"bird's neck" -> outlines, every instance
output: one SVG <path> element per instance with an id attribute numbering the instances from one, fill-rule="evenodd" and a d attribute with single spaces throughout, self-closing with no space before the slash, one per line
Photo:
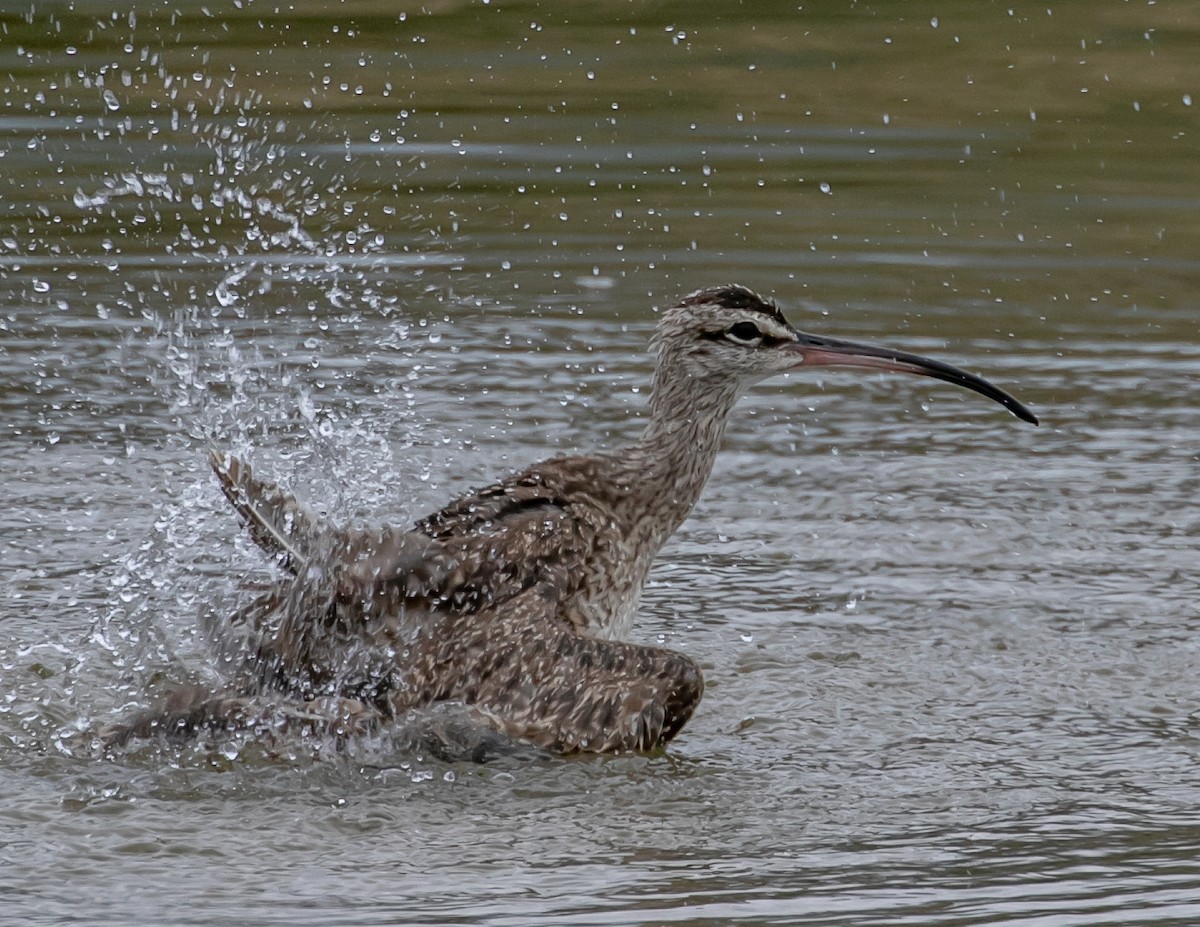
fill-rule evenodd
<path id="1" fill-rule="evenodd" d="M 628 482 L 641 503 L 641 518 L 652 527 L 653 541 L 660 546 L 683 522 L 697 501 L 711 473 L 731 413 L 741 393 L 740 385 L 734 381 L 699 380 L 687 375 L 684 371 L 660 364 L 652 384 L 648 423 L 641 437 L 624 455 Z"/>

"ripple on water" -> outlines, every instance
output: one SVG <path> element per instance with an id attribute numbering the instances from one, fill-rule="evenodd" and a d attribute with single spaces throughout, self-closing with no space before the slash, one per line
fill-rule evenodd
<path id="1" fill-rule="evenodd" d="M 744 6 L 666 13 L 441 3 L 418 16 L 356 9 L 335 18 L 305 2 L 272 18 L 221 3 L 120 14 L 87 2 L 4 18 L 0 273 L 0 784 L 5 803 L 0 889 L 19 921 L 112 923 L 835 924 L 1191 924 L 1199 920 L 1197 849 L 1195 404 L 1197 240 L 1187 84 L 1196 30 L 1171 6 L 1100 3 L 1033 11 L 980 4 L 937 19 Z M 219 681 L 196 617 L 235 604 L 243 580 L 265 576 L 204 469 L 206 441 L 237 449 L 335 516 L 410 519 L 459 490 L 553 452 L 620 444 L 643 405 L 651 306 L 728 279 L 775 292 L 799 327 L 943 356 L 1012 389 L 1043 418 L 1034 430 L 945 385 L 832 372 L 763 384 L 741 406 L 707 495 L 655 569 L 638 634 L 700 659 L 709 687 L 696 717 L 666 755 L 495 767 L 444 765 L 374 742 L 340 754 L 306 740 L 141 747 L 101 759 L 87 748 L 87 732 L 150 699 L 172 680 Z"/>

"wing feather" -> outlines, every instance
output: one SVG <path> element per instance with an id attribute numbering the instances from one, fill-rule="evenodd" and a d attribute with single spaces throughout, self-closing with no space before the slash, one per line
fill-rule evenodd
<path id="1" fill-rule="evenodd" d="M 280 567 L 294 574 L 300 572 L 311 558 L 315 542 L 330 531 L 327 523 L 311 513 L 275 484 L 255 477 L 249 464 L 232 455 L 209 448 L 209 461 L 223 493 L 241 517 L 255 543 L 274 559 Z"/>
<path id="2" fill-rule="evenodd" d="M 233 455 L 210 449 L 209 460 L 223 493 L 241 517 L 255 543 L 283 569 L 297 576 L 311 566 L 321 566 L 320 574 L 333 579 L 333 592 L 340 600 L 367 598 L 392 583 L 400 582 L 406 595 L 431 594 L 445 576 L 450 562 L 444 545 L 424 534 L 387 527 L 338 527 L 309 511 L 275 483 L 255 477 L 251 466 Z"/>

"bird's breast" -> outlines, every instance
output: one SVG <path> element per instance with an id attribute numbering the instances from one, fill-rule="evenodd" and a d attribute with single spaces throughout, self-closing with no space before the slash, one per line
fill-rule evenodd
<path id="1" fill-rule="evenodd" d="M 619 538 L 612 544 L 581 566 L 576 577 L 576 591 L 565 605 L 569 620 L 590 636 L 607 639 L 627 639 L 633 626 L 652 557 L 640 556 Z"/>

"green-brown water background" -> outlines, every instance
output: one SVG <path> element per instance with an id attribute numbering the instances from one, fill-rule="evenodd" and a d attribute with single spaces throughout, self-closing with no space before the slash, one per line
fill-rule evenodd
<path id="1" fill-rule="evenodd" d="M 1200 373 L 1200 6 L 1186 2 L 725 4 L 294 3 L 212 1 L 119 8 L 90 2 L 8 5 L 0 17 L 0 912 L 8 924 L 1194 924 L 1200 916 L 1197 378 Z M 293 742 L 271 757 L 247 743 L 212 751 L 148 748 L 101 760 L 80 747 L 79 733 L 146 702 L 172 680 L 218 678 L 196 630 L 198 612 L 234 603 L 241 578 L 264 573 L 203 467 L 205 439 L 235 448 L 330 512 L 407 520 L 468 486 L 557 450 L 615 445 L 637 431 L 654 307 L 702 285 L 736 280 L 778 297 L 800 328 L 886 342 L 961 363 L 1012 389 L 1044 418 L 1034 430 L 975 396 L 932 383 L 835 373 L 764 384 L 742 403 L 706 498 L 656 568 L 635 636 L 686 650 L 704 664 L 710 688 L 695 719 L 666 754 L 498 768 L 443 765 L 366 743 L 339 757 Z"/>

